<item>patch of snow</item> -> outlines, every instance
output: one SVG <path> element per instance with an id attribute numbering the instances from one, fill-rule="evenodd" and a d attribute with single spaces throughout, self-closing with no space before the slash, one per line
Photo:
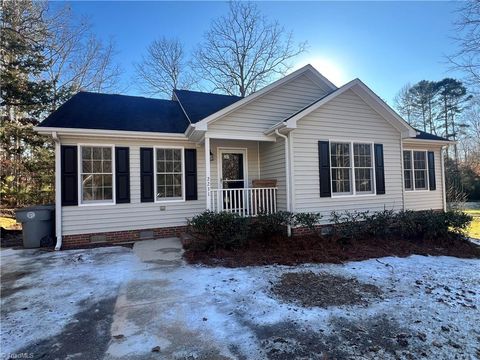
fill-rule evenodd
<path id="1" fill-rule="evenodd" d="M 51 252 L 32 250 L 1 249 L 2 284 L 1 313 L 1 354 L 11 354 L 31 344 L 60 333 L 65 326 L 74 320 L 75 314 L 84 308 L 105 298 L 116 297 L 121 284 L 131 279 L 131 267 L 135 259 L 130 250 L 122 247 L 105 248 Z"/>
<path id="2" fill-rule="evenodd" d="M 102 248 L 96 249 L 48 253 L 2 250 L 2 271 L 11 272 L 29 269 L 32 273 L 17 280 L 13 286 L 19 291 L 2 299 L 2 353 L 12 352 L 45 337 L 58 334 L 82 307 L 85 302 L 90 303 L 109 297 L 117 297 L 111 329 L 112 338 L 105 355 L 106 360 L 132 356 L 150 356 L 152 349 L 159 346 L 161 355 L 166 358 L 198 357 L 211 358 L 222 356 L 229 358 L 265 358 L 271 346 L 281 351 L 298 345 L 299 340 L 288 335 L 290 331 L 314 335 L 319 338 L 338 335 L 339 324 L 364 324 L 381 319 L 393 324 L 399 332 L 408 330 L 408 343 L 420 346 L 430 358 L 450 358 L 453 350 L 467 358 L 475 356 L 480 334 L 480 261 L 473 259 L 415 256 L 404 258 L 389 257 L 342 264 L 307 264 L 295 267 L 283 266 L 267 266 L 230 269 L 187 265 L 164 267 L 154 263 L 142 262 L 126 248 Z M 326 272 L 336 275 L 355 278 L 361 282 L 375 285 L 382 290 L 382 298 L 371 300 L 368 306 L 334 306 L 327 308 L 306 308 L 281 301 L 271 293 L 270 289 L 283 273 L 301 271 Z M 380 358 L 393 358 L 392 354 L 381 351 L 375 355 Z M 287 339 L 271 339 L 269 332 Z M 3 312 L 5 304 L 9 311 Z"/>

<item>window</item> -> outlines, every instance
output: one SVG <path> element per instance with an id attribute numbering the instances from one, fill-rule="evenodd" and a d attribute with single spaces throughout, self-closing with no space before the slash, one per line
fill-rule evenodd
<path id="1" fill-rule="evenodd" d="M 331 164 L 332 192 L 338 194 L 352 194 L 351 179 L 352 176 L 351 171 L 350 148 L 350 143 L 331 143 Z"/>
<path id="2" fill-rule="evenodd" d="M 417 151 L 407 150 L 403 152 L 404 170 L 404 182 L 406 190 L 428 190 L 428 173 L 427 158 L 426 151 Z"/>
<path id="3" fill-rule="evenodd" d="M 113 151 L 111 146 L 81 146 L 81 199 L 82 203 L 108 202 L 113 202 L 113 174 L 112 157 Z"/>
<path id="4" fill-rule="evenodd" d="M 413 172 L 412 166 L 411 151 L 405 151 L 403 152 L 404 172 L 404 185 L 406 190 L 413 190 Z"/>
<path id="5" fill-rule="evenodd" d="M 354 143 L 354 156 L 355 178 L 355 189 L 356 193 L 373 193 L 373 167 L 372 144 L 360 144 Z"/>
<path id="6" fill-rule="evenodd" d="M 156 198 L 158 201 L 167 200 L 183 200 L 183 151 L 179 148 L 156 148 Z"/>
<path id="7" fill-rule="evenodd" d="M 427 190 L 427 167 L 426 152 L 422 151 L 414 151 L 413 154 L 414 176 L 415 180 L 415 190 Z"/>
<path id="8" fill-rule="evenodd" d="M 373 148 L 372 144 L 364 143 L 346 143 L 338 142 L 330 144 L 331 162 L 332 192 L 338 195 L 357 194 L 374 194 Z M 351 160 L 353 156 L 353 164 Z"/>

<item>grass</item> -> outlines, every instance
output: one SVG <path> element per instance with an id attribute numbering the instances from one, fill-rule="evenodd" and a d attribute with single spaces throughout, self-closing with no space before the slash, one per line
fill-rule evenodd
<path id="1" fill-rule="evenodd" d="M 473 220 L 469 227 L 467 231 L 469 237 L 480 239 L 480 210 L 467 210 L 464 212 L 473 216 Z"/>
<path id="2" fill-rule="evenodd" d="M 6 229 L 21 229 L 21 224 L 18 224 L 15 219 L 14 219 L 7 217 L 0 217 L 0 227 L 2 227 Z"/>

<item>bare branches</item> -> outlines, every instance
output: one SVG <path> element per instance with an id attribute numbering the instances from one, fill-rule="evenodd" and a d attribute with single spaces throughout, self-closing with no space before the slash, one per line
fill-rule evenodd
<path id="1" fill-rule="evenodd" d="M 150 94 L 155 95 L 161 95 L 167 97 L 171 97 L 173 89 L 189 89 L 195 82 L 187 64 L 183 47 L 178 39 L 168 39 L 164 37 L 152 42 L 147 49 L 147 54 L 143 56 L 142 61 L 135 65 L 137 74 L 141 81 L 139 85 L 141 89 Z"/>
<path id="2" fill-rule="evenodd" d="M 87 18 L 75 18 L 68 7 L 64 7 L 47 19 L 50 33 L 48 38 L 46 55 L 49 63 L 49 67 L 46 76 L 52 84 L 52 110 L 56 109 L 67 97 L 80 90 L 99 91 L 111 91 L 116 88 L 120 74 L 120 68 L 114 63 L 115 47 L 112 39 L 105 43 L 100 40 L 92 33 L 91 24 Z"/>
<path id="3" fill-rule="evenodd" d="M 472 86 L 472 90 L 477 93 L 480 92 L 480 0 L 469 0 L 462 5 L 458 12 L 460 16 L 455 23 L 457 36 L 454 38 L 458 47 L 458 51 L 452 55 L 448 57 L 453 69 L 461 70 L 466 76 L 466 81 L 468 85 Z"/>
<path id="4" fill-rule="evenodd" d="M 229 4 L 229 13 L 217 19 L 212 23 L 211 28 L 205 35 L 204 41 L 195 52 L 194 64 L 204 78 L 212 84 L 214 90 L 219 90 L 226 93 L 244 96 L 255 91 L 279 75 L 285 74 L 291 68 L 289 60 L 306 50 L 306 43 L 295 45 L 292 35 L 276 22 L 269 22 L 260 12 L 254 3 L 234 1 Z"/>

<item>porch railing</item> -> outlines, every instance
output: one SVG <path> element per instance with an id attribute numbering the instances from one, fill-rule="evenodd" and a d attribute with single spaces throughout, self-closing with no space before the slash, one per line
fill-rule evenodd
<path id="1" fill-rule="evenodd" d="M 260 188 L 216 189 L 211 190 L 211 210 L 217 212 L 225 211 L 238 214 L 241 216 L 256 216 L 260 213 L 266 213 L 268 214 L 275 213 L 277 208 L 277 188 L 272 188 Z"/>

